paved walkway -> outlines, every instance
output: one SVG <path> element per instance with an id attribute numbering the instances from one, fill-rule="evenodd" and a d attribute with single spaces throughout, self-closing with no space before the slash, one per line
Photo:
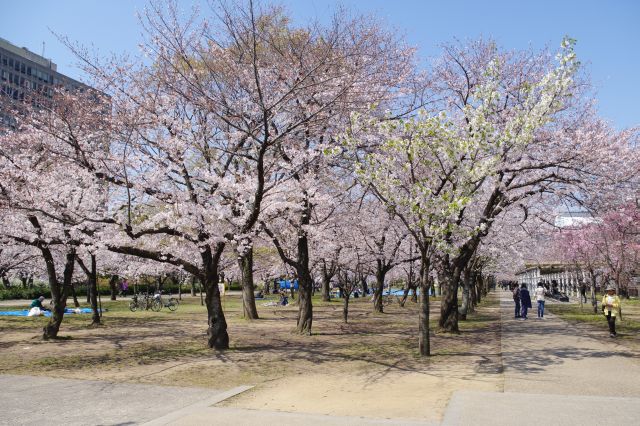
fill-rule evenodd
<path id="1" fill-rule="evenodd" d="M 458 392 L 452 397 L 444 417 L 443 425 L 548 425 L 640 425 L 640 362 L 636 357 L 609 337 L 604 327 L 600 334 L 579 331 L 568 323 L 551 314 L 546 314 L 544 319 L 537 319 L 535 310 L 531 311 L 528 320 L 513 319 L 513 303 L 510 293 L 504 291 L 501 295 L 502 346 L 504 373 L 504 393 L 468 392 Z"/>
<path id="2" fill-rule="evenodd" d="M 609 337 L 605 331 L 592 333 L 579 330 L 549 313 L 543 320 L 535 319 L 535 313 L 526 321 L 513 319 L 512 303 L 509 292 L 501 293 L 503 367 L 504 371 L 504 392 L 484 392 L 462 391 L 454 394 L 446 410 L 442 425 L 481 425 L 500 426 L 555 425 L 580 426 L 609 424 L 619 426 L 640 424 L 640 361 Z M 299 425 L 434 425 L 426 422 L 410 422 L 403 420 L 344 417 L 216 407 L 212 405 L 249 388 L 241 387 L 226 391 L 192 388 L 180 388 L 45 378 L 41 377 L 0 376 L 2 418 L 0 424 L 20 425 L 38 423 L 76 425 L 93 424 L 112 425 L 145 424 L 149 426 L 170 425 Z M 50 417 L 59 411 L 59 418 Z"/>

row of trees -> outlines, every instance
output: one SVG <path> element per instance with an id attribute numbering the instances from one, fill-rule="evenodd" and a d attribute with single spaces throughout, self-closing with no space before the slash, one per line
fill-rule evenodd
<path id="1" fill-rule="evenodd" d="M 420 287 L 420 352 L 429 355 L 429 289 L 436 277 L 443 291 L 438 327 L 449 332 L 458 332 L 458 289 L 463 288 L 463 316 L 468 311 L 471 291 L 493 264 L 496 249 L 521 236 L 531 212 L 565 198 L 577 201 L 638 177 L 637 149 L 633 149 L 634 131 L 616 132 L 596 116 L 570 39 L 565 39 L 555 59 L 548 52 L 504 51 L 488 40 L 443 46 L 443 54 L 426 70 L 419 69 L 414 50 L 369 17 L 354 17 L 341 12 L 327 25 L 294 26 L 282 8 L 250 4 L 232 10 L 217 5 L 212 21 L 201 19 L 199 11 L 182 18 L 175 7 L 152 3 L 140 20 L 147 36 L 139 59 L 121 57 L 106 61 L 67 41 L 82 62 L 95 90 L 76 93 L 58 92 L 45 109 L 22 105 L 16 129 L 1 136 L 0 200 L 3 246 L 33 247 L 44 260 L 55 308 L 44 337 L 56 337 L 76 263 L 94 284 L 99 259 L 116 255 L 148 260 L 195 276 L 206 290 L 209 347 L 228 349 L 229 337 L 217 283 L 222 269 L 234 266 L 242 283 L 246 317 L 258 318 L 254 297 L 254 252 L 273 252 L 299 280 L 297 331 L 311 333 L 313 317 L 312 296 L 314 277 L 321 281 L 325 299 L 331 279 L 346 289 L 375 277 L 373 310 L 382 311 L 381 291 L 390 271 L 400 274 L 399 264 L 409 268 L 408 286 Z"/>

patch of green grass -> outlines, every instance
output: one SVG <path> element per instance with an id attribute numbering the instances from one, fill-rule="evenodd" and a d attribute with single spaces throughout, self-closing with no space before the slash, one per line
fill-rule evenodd
<path id="1" fill-rule="evenodd" d="M 602 329 L 607 329 L 607 324 L 606 320 L 600 311 L 596 314 L 593 313 L 592 307 L 586 305 L 582 307 L 576 304 L 548 304 L 549 311 L 557 315 L 561 318 L 568 321 L 578 323 L 586 323 L 594 325 Z M 617 330 L 620 334 L 627 335 L 634 335 L 633 338 L 638 338 L 638 332 L 640 332 L 640 322 L 634 318 L 630 318 L 624 315 L 624 307 L 626 300 L 623 303 L 623 320 L 616 323 Z"/>

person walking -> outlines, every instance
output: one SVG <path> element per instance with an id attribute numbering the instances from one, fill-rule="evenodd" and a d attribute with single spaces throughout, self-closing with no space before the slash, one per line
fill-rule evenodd
<path id="1" fill-rule="evenodd" d="M 621 313 L 621 307 L 620 300 L 613 285 L 609 284 L 606 288 L 606 293 L 603 297 L 602 302 L 603 315 L 604 314 L 607 320 L 609 328 L 610 333 L 610 337 L 616 337 L 617 333 L 616 334 L 615 326 L 616 316 Z"/>
<path id="2" fill-rule="evenodd" d="M 527 313 L 529 308 L 532 308 L 531 300 L 529 291 L 528 290 L 526 284 L 522 284 L 520 291 L 521 311 L 521 316 L 523 320 L 527 320 Z"/>
<path id="3" fill-rule="evenodd" d="M 587 301 L 587 295 L 586 297 L 587 286 L 585 282 L 581 280 L 580 283 L 580 291 L 581 299 L 585 304 Z"/>
<path id="4" fill-rule="evenodd" d="M 537 304 L 537 317 L 540 318 L 544 318 L 545 296 L 545 290 L 544 286 L 542 282 L 538 282 L 537 287 L 534 294 L 536 298 Z"/>
<path id="5" fill-rule="evenodd" d="M 520 294 L 520 290 L 517 284 L 516 284 L 514 289 L 512 293 L 513 295 L 513 299 L 515 303 L 515 318 L 519 318 L 521 317 Z"/>

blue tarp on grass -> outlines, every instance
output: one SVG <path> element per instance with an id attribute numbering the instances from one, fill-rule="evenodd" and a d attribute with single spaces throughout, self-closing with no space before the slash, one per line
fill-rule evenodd
<path id="1" fill-rule="evenodd" d="M 25 310 L 7 311 L 0 311 L 0 316 L 28 316 L 29 309 Z M 85 314 L 92 313 L 92 310 L 89 308 L 79 308 L 79 312 L 76 311 L 76 309 L 66 308 L 65 310 L 65 314 L 74 314 L 78 313 Z M 44 316 L 48 317 L 52 316 L 50 311 L 44 311 Z"/>

